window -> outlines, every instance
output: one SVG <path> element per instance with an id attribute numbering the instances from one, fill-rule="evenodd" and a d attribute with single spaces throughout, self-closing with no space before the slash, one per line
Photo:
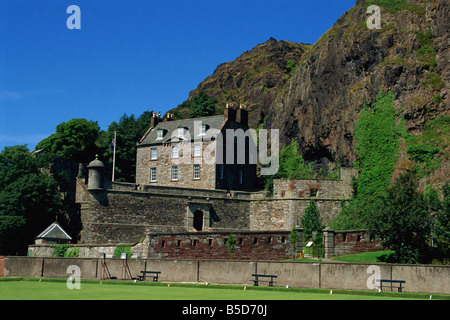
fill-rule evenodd
<path id="1" fill-rule="evenodd" d="M 176 240 L 176 247 L 180 247 L 181 245 L 181 240 Z"/>
<path id="2" fill-rule="evenodd" d="M 193 171 L 193 178 L 196 179 L 200 179 L 200 165 L 198 164 L 194 164 Z"/>
<path id="3" fill-rule="evenodd" d="M 163 139 L 164 133 L 163 129 L 159 129 L 158 131 L 157 129 L 157 140 L 159 140 Z"/>
<path id="4" fill-rule="evenodd" d="M 177 133 L 178 137 L 183 137 L 184 135 L 184 128 L 181 127 L 177 129 L 178 131 Z"/>
<path id="5" fill-rule="evenodd" d="M 200 130 L 200 135 L 205 135 L 206 133 L 206 125 L 204 124 L 202 124 Z"/>
<path id="6" fill-rule="evenodd" d="M 195 143 L 194 146 L 194 157 L 200 157 L 201 155 L 201 143 Z"/>
<path id="7" fill-rule="evenodd" d="M 243 169 L 239 169 L 239 184 L 243 184 Z"/>
<path id="8" fill-rule="evenodd" d="M 316 197 L 318 192 L 318 189 L 311 189 L 310 192 L 310 196 L 312 197 Z"/>
<path id="9" fill-rule="evenodd" d="M 151 160 L 156 160 L 157 158 L 157 148 L 151 148 Z"/>
<path id="10" fill-rule="evenodd" d="M 224 176 L 224 169 L 223 165 L 219 165 L 218 169 L 219 171 L 219 179 L 222 180 L 223 180 Z"/>
<path id="11" fill-rule="evenodd" d="M 177 146 L 173 146 L 172 149 L 172 158 L 179 158 L 179 147 Z"/>
<path id="12" fill-rule="evenodd" d="M 151 169 L 150 176 L 150 181 L 152 182 L 156 182 L 157 180 L 157 169 L 156 167 L 152 167 Z"/>
<path id="13" fill-rule="evenodd" d="M 178 166 L 172 166 L 171 175 L 171 180 L 178 180 Z"/>

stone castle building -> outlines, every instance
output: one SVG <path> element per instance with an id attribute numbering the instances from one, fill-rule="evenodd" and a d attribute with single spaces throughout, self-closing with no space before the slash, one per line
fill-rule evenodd
<path id="1" fill-rule="evenodd" d="M 300 226 L 301 218 L 311 199 L 315 199 L 324 225 L 341 211 L 341 201 L 352 197 L 351 178 L 357 172 L 353 169 L 341 168 L 341 179 L 275 179 L 273 193 L 254 189 L 257 168 L 248 152 L 252 147 L 253 139 L 247 139 L 244 147 L 246 155 L 242 164 L 237 161 L 237 151 L 242 150 L 234 136 L 225 143 L 216 143 L 220 139 L 226 142 L 230 135 L 228 129 L 247 130 L 247 114 L 244 108 L 237 109 L 227 108 L 224 115 L 175 121 L 167 118 L 161 121 L 154 116 L 149 130 L 137 145 L 137 156 L 136 183 L 110 182 L 102 173 L 104 166 L 97 158 L 88 166 L 89 172 L 87 180 L 78 179 L 75 202 L 79 203 L 82 227 L 79 243 L 136 243 L 150 234 L 222 233 L 277 232 L 285 236 L 295 226 Z M 223 161 L 230 150 L 234 150 L 233 161 Z"/>

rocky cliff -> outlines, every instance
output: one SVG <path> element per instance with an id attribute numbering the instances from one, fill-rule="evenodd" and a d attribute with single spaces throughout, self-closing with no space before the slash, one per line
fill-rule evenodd
<path id="1" fill-rule="evenodd" d="M 239 57 L 232 61 L 221 64 L 217 67 L 213 74 L 200 83 L 197 88 L 191 91 L 189 95 L 189 100 L 203 89 L 210 96 L 215 97 L 218 101 L 217 105 L 219 109 L 224 109 L 227 103 L 245 104 L 250 114 L 249 118 L 250 126 L 255 127 L 262 123 L 272 107 L 277 97 L 291 77 L 298 61 L 310 47 L 310 45 L 277 40 L 270 38 L 269 40 L 240 55 Z M 188 114 L 186 109 L 181 105 L 171 112 L 182 117 Z"/>
<path id="2" fill-rule="evenodd" d="M 449 113 L 449 98 L 448 91 L 449 69 L 448 65 L 449 55 L 449 4 L 447 0 L 425 1 L 368 1 L 358 0 L 355 6 L 343 15 L 329 31 L 321 37 L 301 60 L 288 84 L 288 90 L 276 100 L 267 116 L 265 127 L 280 128 L 286 144 L 292 138 L 297 137 L 306 160 L 325 162 L 339 160 L 343 165 L 350 166 L 356 159 L 354 144 L 354 126 L 363 103 L 372 101 L 380 90 L 391 90 L 395 95 L 394 105 L 399 119 L 406 119 L 405 126 L 410 133 L 418 134 L 422 132 L 424 123 L 437 116 Z M 369 4 L 379 4 L 382 8 L 382 30 L 369 30 L 365 22 L 369 16 L 365 11 Z M 399 3 L 396 7 L 388 3 Z"/>
<path id="3" fill-rule="evenodd" d="M 314 162 L 317 172 L 321 167 L 326 174 L 330 162 L 338 162 L 344 166 L 351 166 L 356 159 L 354 135 L 355 123 L 364 104 L 372 102 L 380 91 L 391 91 L 395 96 L 394 105 L 398 122 L 403 121 L 408 132 L 419 137 L 422 142 L 440 148 L 444 155 L 443 165 L 433 174 L 441 179 L 450 175 L 449 154 L 449 133 L 444 131 L 436 141 L 423 139 L 424 125 L 432 119 L 449 114 L 449 42 L 449 0 L 357 0 L 355 6 L 346 12 L 313 46 L 272 39 L 244 53 L 235 60 L 218 66 L 215 72 L 190 93 L 190 98 L 202 89 L 217 98 L 222 109 L 227 102 L 245 103 L 250 112 L 250 124 L 254 127 L 275 128 L 280 130 L 281 144 L 285 145 L 296 137 L 305 160 Z M 368 29 L 366 21 L 371 14 L 366 10 L 372 3 L 381 7 L 381 29 Z M 399 160 L 408 160 L 403 149 Z"/>

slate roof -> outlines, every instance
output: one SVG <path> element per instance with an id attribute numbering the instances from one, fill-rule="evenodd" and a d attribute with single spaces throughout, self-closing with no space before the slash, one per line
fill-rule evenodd
<path id="1" fill-rule="evenodd" d="M 176 135 L 177 128 L 182 127 L 190 133 L 192 139 L 194 139 L 194 127 L 196 124 L 196 122 L 201 122 L 206 125 L 206 133 L 203 139 L 206 140 L 211 138 L 211 132 L 213 131 L 208 132 L 209 129 L 214 128 L 220 131 L 224 125 L 226 120 L 224 115 L 216 115 L 218 116 L 213 116 L 179 120 L 175 120 L 163 122 L 159 122 L 152 130 L 149 130 L 138 145 L 140 146 L 154 144 L 167 143 L 171 141 L 172 134 L 174 131 Z M 160 129 L 164 129 L 164 134 L 163 139 L 157 139 L 157 131 Z M 197 131 L 199 130 L 197 127 Z"/>
<path id="2" fill-rule="evenodd" d="M 48 227 L 40 234 L 36 237 L 36 239 L 40 239 L 44 238 L 46 239 L 50 238 L 53 239 L 65 239 L 70 240 L 72 239 L 62 228 L 57 222 L 55 222 Z"/>

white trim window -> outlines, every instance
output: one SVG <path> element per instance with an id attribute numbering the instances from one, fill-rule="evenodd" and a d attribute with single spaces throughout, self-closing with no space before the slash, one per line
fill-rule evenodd
<path id="1" fill-rule="evenodd" d="M 201 143 L 194 143 L 194 157 L 201 157 L 201 147 L 202 147 Z"/>
<path id="2" fill-rule="evenodd" d="M 156 167 L 152 167 L 150 170 L 150 181 L 152 182 L 156 182 L 157 180 L 157 169 Z"/>
<path id="3" fill-rule="evenodd" d="M 172 158 L 174 159 L 179 158 L 179 147 L 177 146 L 173 146 L 172 149 Z"/>
<path id="4" fill-rule="evenodd" d="M 206 124 L 202 124 L 200 130 L 200 135 L 202 136 L 206 134 Z"/>
<path id="5" fill-rule="evenodd" d="M 194 164 L 193 167 L 193 176 L 194 180 L 199 180 L 200 178 L 200 164 Z"/>
<path id="6" fill-rule="evenodd" d="M 178 166 L 172 166 L 171 171 L 171 180 L 173 181 L 177 181 L 178 179 Z"/>
<path id="7" fill-rule="evenodd" d="M 184 128 L 182 127 L 177 128 L 178 132 L 177 130 L 177 136 L 179 137 L 183 137 L 184 135 Z"/>
<path id="8" fill-rule="evenodd" d="M 164 130 L 162 129 L 158 129 L 157 132 L 157 140 L 159 140 L 163 139 L 164 134 Z"/>
<path id="9" fill-rule="evenodd" d="M 155 147 L 153 148 L 151 148 L 151 160 L 157 160 L 158 156 L 157 148 Z"/>

